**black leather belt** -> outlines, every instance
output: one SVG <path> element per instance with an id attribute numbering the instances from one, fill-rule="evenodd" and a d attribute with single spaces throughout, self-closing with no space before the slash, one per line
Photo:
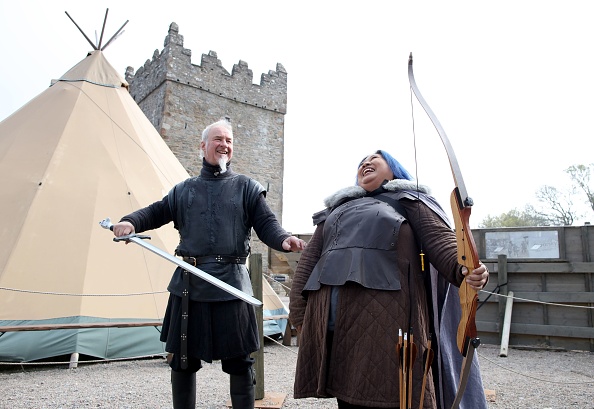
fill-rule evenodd
<path id="1" fill-rule="evenodd" d="M 202 264 L 215 262 L 220 263 L 245 264 L 247 257 L 242 257 L 222 255 L 215 255 L 213 256 L 191 257 L 183 257 L 183 261 L 193 266 L 196 266 Z"/>

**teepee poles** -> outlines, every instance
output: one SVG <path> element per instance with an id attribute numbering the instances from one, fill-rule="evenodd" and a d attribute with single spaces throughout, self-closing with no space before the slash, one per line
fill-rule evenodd
<path id="1" fill-rule="evenodd" d="M 115 39 L 121 34 L 123 29 L 129 21 L 128 19 L 120 28 L 108 41 L 103 47 L 102 42 L 105 29 L 106 22 L 109 9 L 106 9 L 104 20 L 98 44 L 93 44 L 93 43 L 79 26 L 74 20 L 68 13 L 66 10 L 66 14 L 78 29 L 93 48 L 93 50 L 98 50 L 102 51 Z"/>
<path id="2" fill-rule="evenodd" d="M 78 25 L 67 12 L 65 12 L 66 14 L 79 30 L 83 35 L 85 38 L 93 48 L 94 50 L 98 50 L 97 46 L 92 42 Z"/>

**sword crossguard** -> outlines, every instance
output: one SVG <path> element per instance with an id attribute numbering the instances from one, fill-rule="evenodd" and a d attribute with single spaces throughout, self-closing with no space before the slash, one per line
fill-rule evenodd
<path id="1" fill-rule="evenodd" d="M 143 235 L 134 233 L 131 234 L 113 238 L 113 241 L 117 242 L 124 241 L 128 241 L 132 238 L 147 239 L 151 240 L 151 236 L 147 235 Z"/>

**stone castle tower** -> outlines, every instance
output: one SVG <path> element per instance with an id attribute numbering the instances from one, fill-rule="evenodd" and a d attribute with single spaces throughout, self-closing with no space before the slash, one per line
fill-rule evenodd
<path id="1" fill-rule="evenodd" d="M 162 51 L 155 50 L 153 57 L 135 72 L 131 66 L 127 68 L 125 78 L 128 83 L 131 95 L 191 176 L 199 174 L 202 162 L 200 147 L 202 130 L 209 124 L 225 117 L 231 121 L 234 133 L 234 154 L 232 162 L 234 171 L 245 174 L 259 181 L 267 190 L 267 200 L 273 212 L 282 220 L 284 159 L 284 119 L 287 103 L 287 74 L 282 64 L 277 64 L 276 70 L 261 75 L 260 84 L 253 84 L 253 74 L 244 60 L 234 65 L 231 75 L 223 66 L 214 51 L 202 55 L 200 66 L 191 63 L 191 50 L 183 48 L 183 38 L 176 23 L 171 23 Z M 262 253 L 264 272 L 268 265 L 268 249 L 253 234 L 252 253 Z"/>

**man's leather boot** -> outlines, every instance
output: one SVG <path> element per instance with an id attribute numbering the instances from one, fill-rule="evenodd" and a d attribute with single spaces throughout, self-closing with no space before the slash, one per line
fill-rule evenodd
<path id="1" fill-rule="evenodd" d="M 255 378 L 253 372 L 253 367 L 244 374 L 240 375 L 230 375 L 230 391 L 232 407 L 234 409 L 254 409 L 255 399 L 255 391 L 254 387 L 255 383 Z"/>
<path id="2" fill-rule="evenodd" d="M 181 372 L 171 370 L 171 376 L 173 407 L 175 409 L 195 409 L 196 401 L 196 372 Z"/>

